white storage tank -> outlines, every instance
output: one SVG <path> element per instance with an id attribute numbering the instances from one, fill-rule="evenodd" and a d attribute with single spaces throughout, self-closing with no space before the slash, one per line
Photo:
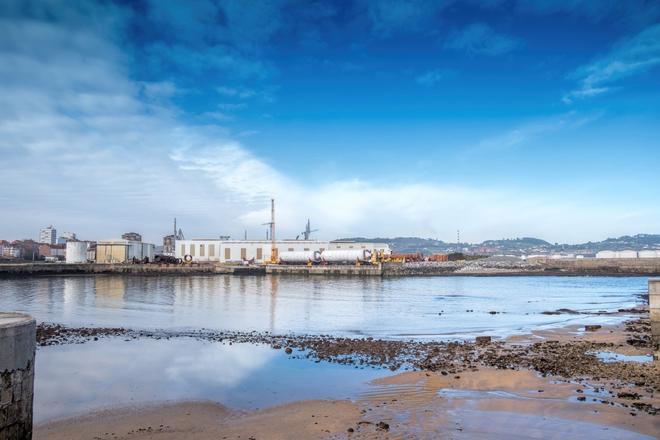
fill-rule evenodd
<path id="1" fill-rule="evenodd" d="M 626 259 L 633 259 L 638 257 L 638 255 L 637 251 L 631 250 L 625 250 L 617 252 L 617 258 Z"/>
<path id="2" fill-rule="evenodd" d="M 68 241 L 66 244 L 65 262 L 73 264 L 78 263 L 87 263 L 87 249 L 88 247 L 87 242 L 81 241 Z"/>
<path id="3" fill-rule="evenodd" d="M 322 262 L 331 263 L 355 263 L 356 261 L 363 262 L 371 261 L 371 251 L 367 249 L 353 249 L 341 250 L 335 249 L 337 250 L 324 250 L 321 254 Z"/>
<path id="4" fill-rule="evenodd" d="M 641 250 L 643 251 L 639 251 L 638 256 L 639 254 L 639 258 L 660 258 L 660 250 Z"/>
<path id="5" fill-rule="evenodd" d="M 142 259 L 147 258 L 148 258 L 149 261 L 153 261 L 155 254 L 155 245 L 153 244 L 146 243 L 142 243 Z"/>
<path id="6" fill-rule="evenodd" d="M 311 261 L 313 263 L 317 263 L 321 261 L 321 252 L 317 251 L 288 251 L 279 253 L 280 262 L 286 264 L 306 264 Z"/>

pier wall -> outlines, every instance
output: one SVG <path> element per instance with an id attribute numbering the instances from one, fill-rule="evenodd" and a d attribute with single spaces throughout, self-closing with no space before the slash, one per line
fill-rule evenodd
<path id="1" fill-rule="evenodd" d="M 556 259 L 538 258 L 533 260 L 543 266 L 545 270 L 557 270 L 581 274 L 600 274 L 615 275 L 619 274 L 624 275 L 660 275 L 660 258 L 610 259 Z"/>
<path id="2" fill-rule="evenodd" d="M 268 265 L 266 268 L 266 274 L 285 274 L 308 275 L 327 275 L 350 276 L 382 276 L 382 266 L 364 265 L 357 267 L 353 265 L 308 266 L 292 265 Z"/>
<path id="3" fill-rule="evenodd" d="M 0 276 L 50 275 L 98 274 L 140 274 L 144 275 L 153 274 L 180 274 L 217 273 L 215 266 L 207 264 L 203 265 L 193 264 L 194 265 L 146 264 L 127 264 L 93 263 L 70 264 L 58 263 L 28 263 L 26 264 L 0 264 Z"/>
<path id="4" fill-rule="evenodd" d="M 0 440 L 11 439 L 23 440 L 32 438 L 32 427 L 34 376 L 34 365 L 36 341 L 36 321 L 28 315 L 16 313 L 0 313 Z"/>
<path id="5" fill-rule="evenodd" d="M 648 281 L 650 315 L 652 336 L 654 348 L 654 356 L 656 359 L 660 358 L 660 279 L 652 279 Z"/>

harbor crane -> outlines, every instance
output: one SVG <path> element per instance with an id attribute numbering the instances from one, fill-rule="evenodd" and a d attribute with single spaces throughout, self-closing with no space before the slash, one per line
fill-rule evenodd
<path id="1" fill-rule="evenodd" d="M 320 231 L 317 229 L 312 230 L 310 224 L 310 219 L 308 219 L 306 225 L 305 230 L 300 233 L 303 235 L 304 240 L 309 240 L 310 238 L 311 233 Z M 295 238 L 298 239 L 300 235 L 300 234 Z"/>
<path id="2" fill-rule="evenodd" d="M 271 258 L 270 262 L 274 264 L 277 263 L 278 259 L 276 244 L 275 239 L 275 208 L 274 199 L 271 199 L 271 221 L 261 225 L 268 225 L 270 229 L 271 251 Z"/>

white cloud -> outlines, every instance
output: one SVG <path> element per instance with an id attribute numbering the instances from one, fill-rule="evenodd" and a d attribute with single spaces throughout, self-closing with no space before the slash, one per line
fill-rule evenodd
<path id="1" fill-rule="evenodd" d="M 610 52 L 598 59 L 580 68 L 571 76 L 579 81 L 579 87 L 562 97 L 564 102 L 570 103 L 577 99 L 590 98 L 605 93 L 611 89 L 611 84 L 626 78 L 646 72 L 660 65 L 660 24 L 656 24 L 647 28 L 638 34 L 630 38 L 626 38 L 617 43 Z"/>
<path id="2" fill-rule="evenodd" d="M 136 230 L 153 242 L 169 232 L 171 218 L 177 216 L 188 236 L 242 235 L 243 228 L 262 237 L 263 223 L 269 219 L 269 197 L 277 199 L 278 237 L 292 237 L 302 230 L 306 218 L 311 218 L 322 237 L 416 235 L 451 239 L 459 227 L 469 241 L 513 235 L 538 235 L 545 238 L 570 239 L 598 238 L 621 231 L 646 230 L 653 213 L 640 214 L 635 221 L 614 219 L 609 213 L 626 209 L 566 201 L 565 194 L 541 197 L 532 188 L 527 192 L 512 188 L 452 186 L 433 182 L 400 183 L 392 180 L 385 185 L 363 179 L 324 180 L 322 176 L 303 181 L 286 175 L 234 139 L 223 127 L 188 124 L 168 99 L 179 90 L 173 84 L 133 81 L 128 74 L 127 61 L 109 35 L 117 23 L 109 17 L 107 29 L 100 24 L 72 26 L 15 18 L 0 25 L 0 149 L 3 177 L 0 193 L 3 214 L 0 218 L 1 238 L 19 238 L 36 235 L 39 228 L 51 223 L 90 239 L 114 237 L 128 230 Z M 511 135 L 503 143 L 514 144 L 550 128 L 533 127 Z"/>

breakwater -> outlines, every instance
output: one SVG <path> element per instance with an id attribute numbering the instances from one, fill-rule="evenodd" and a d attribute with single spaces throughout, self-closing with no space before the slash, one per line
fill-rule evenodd
<path id="1" fill-rule="evenodd" d="M 558 260 L 538 258 L 528 261 L 504 257 L 492 257 L 483 259 L 467 261 L 434 262 L 386 263 L 359 266 L 349 265 L 233 265 L 206 263 L 200 264 L 196 263 L 179 265 L 171 264 L 119 264 L 97 263 L 76 264 L 52 263 L 0 264 L 0 277 L 51 275 L 100 274 L 155 275 L 188 275 L 205 274 L 260 275 L 273 274 L 280 275 L 375 276 L 506 276 L 553 275 L 576 276 L 589 275 L 612 276 L 626 276 L 630 275 L 649 276 L 660 275 L 660 259 L 574 259 Z"/>
<path id="2" fill-rule="evenodd" d="M 586 275 L 660 275 L 660 258 L 645 258 L 623 259 L 614 258 L 610 259 L 559 259 L 537 258 L 532 261 L 538 264 L 546 271 L 565 272 Z"/>

